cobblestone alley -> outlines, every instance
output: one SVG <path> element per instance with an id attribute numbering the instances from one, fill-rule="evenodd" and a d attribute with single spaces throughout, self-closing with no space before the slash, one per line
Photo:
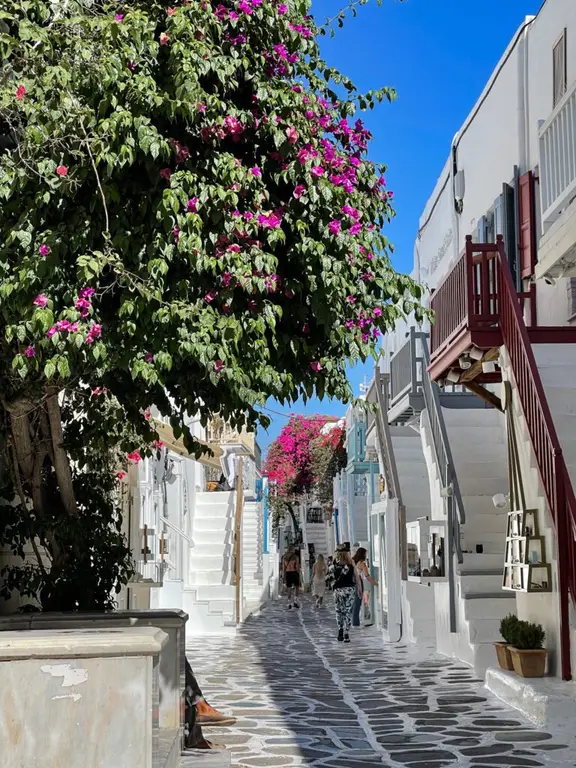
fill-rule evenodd
<path id="1" fill-rule="evenodd" d="M 576 765 L 572 739 L 541 731 L 487 693 L 469 668 L 441 657 L 429 655 L 403 644 L 385 645 L 373 627 L 356 631 L 349 646 L 337 642 L 331 605 L 315 613 L 306 598 L 300 611 L 288 611 L 284 603 L 270 603 L 259 615 L 251 618 L 236 638 L 201 638 L 198 654 L 189 654 L 209 702 L 239 717 L 236 727 L 206 730 L 208 738 L 225 744 L 233 753 L 232 766 L 252 766 L 348 768 L 382 765 L 398 768 L 439 768 L 452 765 L 461 768 L 496 768 L 550 766 L 566 768 Z"/>

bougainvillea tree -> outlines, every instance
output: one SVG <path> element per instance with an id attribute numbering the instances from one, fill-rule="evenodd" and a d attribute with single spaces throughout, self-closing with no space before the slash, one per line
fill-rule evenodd
<path id="1" fill-rule="evenodd" d="M 324 508 L 331 508 L 333 503 L 333 481 L 337 474 L 347 465 L 347 455 L 345 446 L 346 434 L 345 421 L 342 420 L 334 424 L 326 424 L 321 433 L 312 443 L 310 449 L 310 471 L 314 478 L 312 488 L 315 500 Z"/>
<path id="2" fill-rule="evenodd" d="M 269 500 L 273 523 L 276 528 L 287 512 L 295 520 L 293 508 L 301 496 L 312 489 L 315 479 L 312 463 L 313 457 L 313 448 L 326 425 L 332 421 L 329 417 L 318 415 L 310 416 L 292 415 L 276 439 L 269 447 L 264 467 L 265 472 L 269 480 Z"/>
<path id="3" fill-rule="evenodd" d="M 42 542 L 48 559 L 30 575 L 54 595 L 67 593 L 71 563 L 81 561 L 86 573 L 93 573 L 98 551 L 111 550 L 106 580 L 95 576 L 93 593 L 126 576 L 127 560 L 119 558 L 117 538 L 107 546 L 99 533 L 88 542 L 80 534 L 94 517 L 112 514 L 108 459 L 87 450 L 87 440 L 105 452 L 118 445 L 136 461 L 155 434 L 142 414 L 153 404 L 170 416 L 176 432 L 183 430 L 184 413 L 218 413 L 234 425 L 266 422 L 258 408 L 270 395 L 284 402 L 317 394 L 349 399 L 346 361 L 366 358 L 400 315 L 419 308 L 420 290 L 408 277 L 394 273 L 382 227 L 393 213 L 382 170 L 367 160 L 369 132 L 352 114 L 394 94 L 388 90 L 360 95 L 349 80 L 320 59 L 316 27 L 306 0 L 185 0 L 171 5 L 160 0 L 67 0 L 5 0 L 0 17 L 0 198 L 0 426 L 8 475 L 2 495 L 14 505 L 14 525 L 1 535 L 19 552 L 23 543 L 18 529 Z"/>

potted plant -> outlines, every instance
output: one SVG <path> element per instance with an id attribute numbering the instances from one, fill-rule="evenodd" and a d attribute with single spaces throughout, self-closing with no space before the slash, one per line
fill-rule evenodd
<path id="1" fill-rule="evenodd" d="M 500 632 L 503 642 L 496 642 L 494 643 L 500 668 L 511 671 L 513 671 L 514 667 L 511 655 L 509 650 L 510 646 L 515 645 L 515 630 L 519 622 L 517 616 L 510 614 L 501 620 L 500 627 Z"/>
<path id="2" fill-rule="evenodd" d="M 509 648 L 513 663 L 515 672 L 521 676 L 527 678 L 543 677 L 545 673 L 547 653 L 547 649 L 543 648 L 545 637 L 545 631 L 541 625 L 525 621 L 518 621 L 514 631 L 514 644 Z"/>

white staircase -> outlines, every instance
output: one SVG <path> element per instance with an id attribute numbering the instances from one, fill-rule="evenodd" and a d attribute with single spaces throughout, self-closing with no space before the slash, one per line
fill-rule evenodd
<path id="1" fill-rule="evenodd" d="M 188 578 L 189 586 L 183 590 L 183 608 L 189 615 L 187 626 L 187 635 L 219 634 L 231 633 L 235 631 L 235 587 L 233 583 L 233 560 L 235 497 L 234 492 L 207 492 L 196 494 L 196 505 L 193 524 L 193 539 L 195 546 L 191 554 Z"/>
<path id="2" fill-rule="evenodd" d="M 478 674 L 483 676 L 486 669 L 496 661 L 493 642 L 500 639 L 499 626 L 501 618 L 510 613 L 516 613 L 515 595 L 502 590 L 503 567 L 506 537 L 507 510 L 495 509 L 492 498 L 496 493 L 508 493 L 508 475 L 507 452 L 503 417 L 496 409 L 442 409 L 467 521 L 461 531 L 462 564 L 457 567 L 456 578 L 458 632 L 444 637 L 440 651 L 456 657 L 473 666 Z"/>
<path id="3" fill-rule="evenodd" d="M 244 503 L 242 529 L 242 582 L 245 607 L 249 609 L 259 605 L 263 598 L 263 507 L 261 502 L 249 500 Z"/>
<path id="4" fill-rule="evenodd" d="M 424 517 L 430 518 L 431 514 L 429 478 L 420 433 L 412 428 L 403 426 L 390 426 L 390 433 L 402 498 L 406 511 L 406 523 L 412 522 Z M 434 588 L 409 581 L 403 584 L 403 634 L 412 642 L 424 642 L 435 638 Z"/>
<path id="5" fill-rule="evenodd" d="M 313 543 L 316 557 L 321 554 L 326 558 L 333 553 L 329 551 L 327 528 L 326 523 L 306 523 L 306 538 L 308 545 Z"/>

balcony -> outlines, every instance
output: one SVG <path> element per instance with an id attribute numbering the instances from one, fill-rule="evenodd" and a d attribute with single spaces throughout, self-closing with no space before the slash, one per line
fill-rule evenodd
<path id="1" fill-rule="evenodd" d="M 496 244 L 478 244 L 467 238 L 465 251 L 453 269 L 440 284 L 431 299 L 431 308 L 436 315 L 432 328 L 430 365 L 428 369 L 431 378 L 438 383 L 452 382 L 462 385 L 476 394 L 480 394 L 479 386 L 502 381 L 498 363 L 500 348 L 504 344 L 501 327 L 503 317 L 511 312 L 511 302 L 517 302 L 525 323 L 529 341 L 533 343 L 576 343 L 576 330 L 569 327 L 537 327 L 536 322 L 536 295 L 535 284 L 527 292 L 515 292 L 508 266 L 502 238 L 499 234 Z M 498 398 L 488 396 L 488 402 L 499 406 Z"/>
<path id="2" fill-rule="evenodd" d="M 576 181 L 576 81 L 555 108 L 549 119 L 541 125 L 539 131 L 540 153 L 540 196 L 542 229 L 543 233 L 539 246 L 539 260 L 535 270 L 536 277 L 567 277 L 576 275 Z"/>
<path id="3" fill-rule="evenodd" d="M 412 328 L 408 331 L 406 343 L 390 358 L 390 391 L 388 409 L 388 423 L 396 425 L 408 424 L 424 410 L 425 406 L 423 391 L 423 377 L 428 376 L 423 355 L 422 340 L 426 336 Z M 448 408 L 470 408 L 481 407 L 481 402 L 459 385 L 448 385 L 440 393 L 441 406 Z"/>

